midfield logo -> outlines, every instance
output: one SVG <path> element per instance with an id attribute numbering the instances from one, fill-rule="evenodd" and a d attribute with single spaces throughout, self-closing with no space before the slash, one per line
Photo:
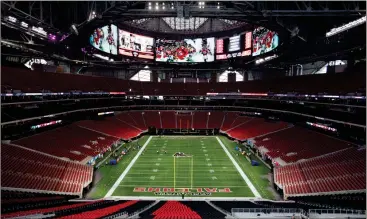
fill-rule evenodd
<path id="1" fill-rule="evenodd" d="M 182 195 L 182 193 L 184 193 L 188 195 L 197 196 L 208 196 L 212 194 L 213 193 L 231 193 L 232 191 L 228 188 L 219 189 L 217 188 L 197 188 L 193 189 L 187 188 L 167 188 L 151 187 L 147 188 L 143 187 L 135 187 L 133 191 L 134 192 L 154 192 L 155 195 L 166 195 L 170 196 L 175 195 Z"/>

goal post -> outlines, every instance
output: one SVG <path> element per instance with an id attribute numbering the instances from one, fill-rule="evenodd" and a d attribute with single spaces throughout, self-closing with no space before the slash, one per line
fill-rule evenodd
<path id="1" fill-rule="evenodd" d="M 191 154 L 190 156 L 173 156 L 173 185 L 174 189 L 179 188 L 193 188 L 193 181 L 194 175 L 193 176 L 194 169 L 193 171 L 194 163 L 194 158 Z M 179 180 L 183 178 L 186 180 Z M 179 182 L 184 182 L 184 184 L 183 184 Z"/>

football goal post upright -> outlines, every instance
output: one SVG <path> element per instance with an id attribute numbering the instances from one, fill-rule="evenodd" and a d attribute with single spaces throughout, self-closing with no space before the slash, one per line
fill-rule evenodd
<path id="1" fill-rule="evenodd" d="M 193 160 L 194 160 L 192 155 L 191 158 L 191 190 L 193 187 Z"/>
<path id="2" fill-rule="evenodd" d="M 176 179 L 175 181 L 176 177 L 176 156 L 173 156 L 174 160 L 174 178 L 173 176 L 174 180 L 174 184 L 173 182 L 174 186 L 174 190 L 176 188 L 175 183 L 176 185 Z"/>

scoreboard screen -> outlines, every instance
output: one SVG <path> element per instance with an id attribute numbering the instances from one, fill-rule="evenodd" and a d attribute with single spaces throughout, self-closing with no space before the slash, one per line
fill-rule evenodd
<path id="1" fill-rule="evenodd" d="M 235 36 L 224 38 L 222 38 L 216 39 L 216 60 L 226 60 L 224 59 L 239 57 L 250 56 L 252 52 L 251 47 L 252 49 L 252 32 L 247 32 Z"/>
<path id="2" fill-rule="evenodd" d="M 279 42 L 279 38 L 278 34 L 274 31 L 271 31 L 263 27 L 257 27 L 253 32 L 253 51 L 252 55 L 255 56 L 263 54 L 271 51 L 278 47 Z"/>

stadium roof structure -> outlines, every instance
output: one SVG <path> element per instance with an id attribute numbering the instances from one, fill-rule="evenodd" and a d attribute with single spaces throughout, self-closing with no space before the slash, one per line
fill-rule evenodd
<path id="1" fill-rule="evenodd" d="M 38 23 L 46 30 L 69 32 L 70 25 L 75 24 L 81 27 L 91 21 L 91 14 L 95 13 L 98 21 L 120 22 L 143 19 L 141 23 L 134 22 L 133 25 L 139 25 L 153 18 L 177 17 L 192 18 L 198 17 L 205 18 L 216 18 L 226 22 L 230 20 L 244 21 L 261 25 L 268 23 L 279 23 L 286 28 L 296 24 L 300 29 L 300 33 L 308 31 L 304 28 L 308 28 L 313 32 L 309 34 L 317 34 L 325 29 L 348 22 L 353 19 L 365 15 L 366 11 L 366 1 L 302 1 L 286 2 L 278 1 L 274 2 L 264 1 L 233 1 L 229 2 L 205 1 L 205 5 L 201 6 L 199 1 L 130 1 L 95 1 L 55 2 L 29 1 L 2 1 L 3 17 L 11 15 L 18 19 L 24 18 L 29 21 Z M 152 9 L 149 9 L 149 3 L 153 4 Z M 159 4 L 159 8 L 155 9 L 155 4 Z M 317 24 L 309 21 L 317 21 Z"/>
<path id="2" fill-rule="evenodd" d="M 262 26 L 278 32 L 282 40 L 279 52 L 287 51 L 280 60 L 286 62 L 298 62 L 304 58 L 308 59 L 342 51 L 348 51 L 361 45 L 365 46 L 365 24 L 352 29 L 348 33 L 359 32 L 364 34 L 349 34 L 353 41 L 342 33 L 330 38 L 324 36 L 331 29 L 366 16 L 366 1 L 296 1 L 292 2 L 244 1 L 219 2 L 214 1 L 95 1 L 55 2 L 31 1 L 1 1 L 2 27 L 10 31 L 3 31 L 2 46 L 13 47 L 12 43 L 24 46 L 18 49 L 17 53 L 34 55 L 34 50 L 39 51 L 38 56 L 42 55 L 65 61 L 81 61 L 83 56 L 81 52 L 81 45 L 89 44 L 87 38 L 93 29 L 109 23 L 124 26 L 142 33 L 148 33 L 152 36 L 173 34 L 180 35 L 185 34 L 194 36 L 207 35 L 214 36 L 220 32 L 229 34 L 235 29 L 237 30 Z M 23 26 L 13 27 L 10 21 L 15 19 Z M 39 27 L 33 30 L 28 29 L 33 25 Z M 333 49 L 325 48 L 332 44 Z M 47 35 L 39 36 L 45 31 Z M 240 61 L 239 65 L 247 64 Z M 5 51 L 12 53 L 10 49 Z"/>

